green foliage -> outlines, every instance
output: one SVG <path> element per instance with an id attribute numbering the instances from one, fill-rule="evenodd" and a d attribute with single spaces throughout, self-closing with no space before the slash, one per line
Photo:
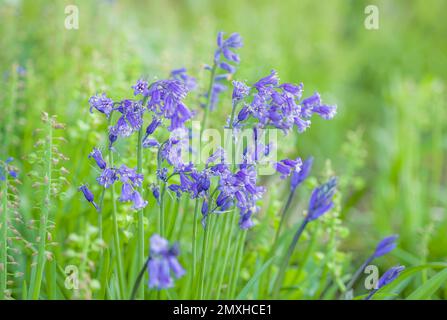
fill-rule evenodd
<path id="1" fill-rule="evenodd" d="M 161 294 L 161 298 L 269 298 L 278 270 L 278 259 L 284 254 L 303 216 L 312 187 L 334 172 L 340 178 L 335 208 L 319 224 L 309 225 L 292 256 L 280 295 L 284 299 L 336 299 L 345 290 L 344 286 L 382 236 L 394 233 L 400 234 L 399 248 L 377 262 L 382 272 L 398 262 L 408 267 L 397 280 L 377 292 L 374 299 L 446 299 L 447 214 L 446 159 L 447 142 L 446 30 L 442 22 L 447 8 L 444 0 L 416 1 L 374 1 L 380 11 L 380 29 L 373 31 L 364 29 L 364 8 L 370 2 L 337 0 L 329 3 L 310 1 L 229 1 L 76 1 L 80 11 L 79 30 L 64 29 L 64 2 L 32 1 L 3 1 L 0 7 L 0 130 L 1 160 L 13 155 L 20 174 L 20 184 L 2 184 L 1 298 L 108 299 L 129 297 L 142 257 L 134 254 L 138 249 L 137 234 L 147 237 L 157 230 L 160 218 L 149 189 L 143 190 L 150 202 L 142 219 L 122 205 L 112 214 L 112 193 L 104 192 L 104 209 L 100 218 L 76 190 L 81 183 L 94 180 L 95 173 L 85 160 L 94 145 L 106 146 L 106 137 L 102 134 L 107 126 L 100 116 L 88 114 L 88 98 L 97 92 L 106 91 L 119 98 L 129 93 L 129 85 L 141 76 L 164 78 L 171 69 L 184 66 L 205 86 L 209 75 L 202 70 L 202 64 L 211 63 L 216 31 L 240 32 L 246 45 L 240 51 L 242 63 L 234 78 L 252 82 L 275 68 L 285 81 L 304 83 L 308 95 L 318 89 L 327 102 L 337 102 L 339 113 L 332 122 L 315 120 L 311 131 L 299 136 L 287 136 L 280 157 L 315 156 L 312 175 L 297 192 L 291 204 L 288 219 L 274 253 L 271 248 L 288 189 L 277 177 L 265 177 L 262 182 L 269 190 L 256 221 L 256 227 L 242 236 L 230 214 L 215 219 L 207 249 L 209 253 L 204 278 L 190 279 L 192 264 L 196 262 L 196 274 L 200 275 L 203 231 L 199 224 L 197 230 L 197 252 L 193 253 L 194 201 L 166 199 L 164 228 L 170 241 L 181 240 L 181 262 L 189 272 L 172 289 Z M 209 126 L 220 127 L 231 108 L 228 94 L 208 119 Z M 78 265 L 82 277 L 79 291 L 67 289 L 64 284 L 67 265 Z M 55 119 L 47 116 L 43 127 L 39 121 L 42 112 L 47 112 L 66 124 L 66 129 L 48 141 Z M 156 166 L 156 154 L 145 153 L 142 170 L 153 172 Z M 191 95 L 188 102 L 201 115 L 197 96 Z M 366 290 L 360 286 L 354 288 L 356 297 L 362 297 Z M 145 299 L 159 298 L 156 293 L 146 290 Z M 101 194 L 101 187 L 91 184 L 95 196 Z M 127 146 L 117 144 L 118 153 L 125 154 Z M 119 263 L 127 272 L 120 275 L 116 270 Z M 120 292 L 119 281 L 126 282 L 124 292 Z M 123 248 L 117 257 L 116 246 Z M 5 234 L 6 220 L 10 227 Z"/>

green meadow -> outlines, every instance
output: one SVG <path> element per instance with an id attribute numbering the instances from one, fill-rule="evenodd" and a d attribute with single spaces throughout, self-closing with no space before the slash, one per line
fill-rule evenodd
<path id="1" fill-rule="evenodd" d="M 36 1 L 0 0 L 0 160 L 3 166 L 9 156 L 19 177 L 2 182 L 2 205 L 0 227 L 0 297 L 6 299 L 129 299 L 142 264 L 148 257 L 150 236 L 160 232 L 160 209 L 149 188 L 156 183 L 157 153 L 146 149 L 142 156 L 143 194 L 148 203 L 141 216 L 128 205 L 118 203 L 110 191 L 103 192 L 104 210 L 98 214 L 77 189 L 86 182 L 98 200 L 103 190 L 95 181 L 99 170 L 87 156 L 95 146 L 107 147 L 107 121 L 101 114 L 89 112 L 89 97 L 103 92 L 116 101 L 133 95 L 132 85 L 142 77 L 150 80 L 167 78 L 171 70 L 183 67 L 199 82 L 197 92 L 188 95 L 185 102 L 199 121 L 203 116 L 199 95 L 208 89 L 209 73 L 203 67 L 212 63 L 218 31 L 241 34 L 244 46 L 237 51 L 241 61 L 231 78 L 252 84 L 276 69 L 282 82 L 304 83 L 304 97 L 318 91 L 327 104 L 337 104 L 337 115 L 329 121 L 314 116 L 311 127 L 303 133 L 292 132 L 278 141 L 279 158 L 315 157 L 310 177 L 300 186 L 291 202 L 279 239 L 275 239 L 289 191 L 289 183 L 276 175 L 258 177 L 258 183 L 267 188 L 254 219 L 255 227 L 243 232 L 237 228 L 236 211 L 209 216 L 209 235 L 194 217 L 195 201 L 183 195 L 179 200 L 170 192 L 165 195 L 163 212 L 164 236 L 170 243 L 179 242 L 179 261 L 186 272 L 169 290 L 155 290 L 147 287 L 148 275 L 144 273 L 137 299 L 364 299 L 371 288 L 365 287 L 371 274 L 363 273 L 350 291 L 348 282 L 384 236 L 399 234 L 396 248 L 373 262 L 381 276 L 391 266 L 402 265 L 406 268 L 395 281 L 380 289 L 372 299 L 447 299 L 447 25 L 445 21 L 447 2 L 440 0 L 418 1 L 351 0 L 323 1 L 207 1 L 203 0 L 169 1 Z M 332 176 L 339 177 L 332 210 L 304 230 L 285 270 L 281 270 L 281 262 L 306 212 L 312 190 Z M 231 84 L 223 94 L 215 110 L 209 112 L 207 127 L 222 128 L 231 110 Z M 118 144 L 115 160 L 136 168 L 135 144 L 136 136 Z M 379 9 L 379 28 L 372 31 L 365 28 L 365 6 L 373 4 Z M 79 14 L 78 29 L 66 29 L 66 5 L 76 5 Z M 284 278 L 280 290 L 274 285 L 278 275 Z"/>

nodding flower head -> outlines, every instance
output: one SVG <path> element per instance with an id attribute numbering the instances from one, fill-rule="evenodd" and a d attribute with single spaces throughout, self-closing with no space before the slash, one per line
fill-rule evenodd
<path id="1" fill-rule="evenodd" d="M 294 159 L 296 160 L 290 159 L 284 159 L 274 164 L 275 170 L 281 174 L 281 179 L 285 179 L 288 176 L 292 174 L 298 174 L 301 170 L 302 164 L 302 160 L 299 158 Z"/>
<path id="2" fill-rule="evenodd" d="M 154 233 L 150 240 L 150 248 L 149 259 L 147 269 L 149 276 L 149 280 L 148 284 L 149 288 L 164 289 L 173 287 L 174 284 L 173 277 L 178 278 L 182 277 L 186 273 L 178 261 L 177 257 L 179 254 L 179 249 L 177 244 L 170 246 L 167 240 Z"/>
<path id="3" fill-rule="evenodd" d="M 118 180 L 118 179 L 115 168 L 105 168 L 97 179 L 98 183 L 106 188 L 110 187 L 114 182 Z"/>
<path id="4" fill-rule="evenodd" d="M 388 270 L 380 277 L 378 285 L 378 289 L 379 289 L 395 280 L 399 275 L 405 268 L 404 266 L 394 266 Z"/>
<path id="5" fill-rule="evenodd" d="M 103 93 L 104 94 L 92 96 L 89 100 L 90 107 L 90 111 L 91 113 L 93 109 L 95 109 L 109 117 L 113 109 L 114 104 L 113 100 L 109 98 Z"/>
<path id="6" fill-rule="evenodd" d="M 374 254 L 372 255 L 376 258 L 380 257 L 388 253 L 393 250 L 396 246 L 396 240 L 398 239 L 398 235 L 393 235 L 386 237 L 380 241 L 376 248 Z"/>
<path id="7" fill-rule="evenodd" d="M 101 151 L 97 148 L 94 148 L 92 152 L 89 154 L 88 158 L 93 158 L 100 169 L 104 170 L 107 166 L 107 165 L 104 159 L 103 158 Z"/>
<path id="8" fill-rule="evenodd" d="M 304 180 L 306 180 L 310 173 L 312 167 L 313 161 L 313 157 L 308 157 L 303 163 L 301 167 L 301 170 L 297 171 L 294 171 L 291 176 L 291 190 L 295 190 Z"/>
<path id="9" fill-rule="evenodd" d="M 248 95 L 250 91 L 250 87 L 248 87 L 245 83 L 238 81 L 234 81 L 232 82 L 233 86 L 233 90 L 232 97 L 233 103 L 235 103 L 243 99 Z"/>
<path id="10" fill-rule="evenodd" d="M 94 196 L 92 192 L 90 191 L 86 185 L 82 185 L 77 189 L 82 192 L 86 200 L 92 204 L 95 208 L 96 210 L 100 210 L 99 209 L 97 205 L 94 201 Z"/>
<path id="11" fill-rule="evenodd" d="M 308 213 L 306 217 L 306 221 L 311 221 L 317 219 L 328 211 L 333 207 L 333 197 L 335 193 L 336 183 L 337 185 L 337 179 L 334 177 L 332 177 L 324 184 L 314 189 L 312 193 L 309 205 Z"/>

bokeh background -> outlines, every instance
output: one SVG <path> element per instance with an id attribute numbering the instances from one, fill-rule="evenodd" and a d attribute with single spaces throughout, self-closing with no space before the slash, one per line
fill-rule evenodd
<path id="1" fill-rule="evenodd" d="M 208 76 L 203 70 L 203 65 L 212 62 L 216 33 L 220 31 L 241 33 L 245 45 L 240 51 L 241 63 L 234 78 L 252 83 L 275 68 L 284 82 L 303 82 L 307 96 L 318 90 L 326 103 L 338 104 L 338 116 L 332 121 L 315 119 L 311 129 L 281 146 L 285 155 L 306 157 L 312 154 L 316 160 L 313 172 L 317 176 L 330 167 L 342 180 L 342 219 L 350 234 L 343 239 L 342 247 L 354 256 L 356 265 L 369 253 L 380 237 L 394 233 L 400 234 L 399 248 L 393 253 L 391 262 L 414 265 L 432 261 L 445 261 L 447 250 L 446 188 L 447 72 L 447 4 L 444 0 L 416 1 L 341 0 L 335 1 L 209 1 L 201 0 L 171 1 L 27 1 L 9 0 L 0 2 L 0 69 L 1 75 L 0 108 L 2 159 L 12 155 L 23 173 L 31 166 L 21 159 L 33 152 L 35 131 L 40 125 L 40 113 L 45 110 L 67 125 L 63 137 L 69 142 L 60 148 L 71 159 L 63 165 L 72 173 L 62 199 L 57 203 L 56 216 L 60 241 L 79 227 L 80 219 L 89 209 L 75 189 L 86 180 L 94 181 L 94 174 L 85 157 L 101 136 L 99 118 L 90 117 L 87 99 L 97 92 L 106 91 L 115 99 L 130 94 L 129 86 L 142 76 L 161 78 L 167 76 L 171 69 L 183 67 L 205 84 Z M 379 30 L 366 30 L 364 8 L 370 3 L 379 7 Z M 66 30 L 64 9 L 69 3 L 79 7 L 79 30 Z M 33 215 L 32 184 L 24 180 L 21 205 L 25 214 Z M 229 93 L 213 114 L 210 125 L 221 126 L 222 120 L 230 112 Z"/>

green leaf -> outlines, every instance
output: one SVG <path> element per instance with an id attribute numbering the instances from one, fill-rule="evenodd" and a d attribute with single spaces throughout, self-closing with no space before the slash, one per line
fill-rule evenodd
<path id="1" fill-rule="evenodd" d="M 414 291 L 411 295 L 406 298 L 409 300 L 416 300 L 429 299 L 431 295 L 432 295 L 444 284 L 446 284 L 447 280 L 447 269 L 444 269 L 444 270 L 438 273 Z"/>
<path id="2" fill-rule="evenodd" d="M 241 291 L 236 298 L 236 300 L 241 300 L 246 299 L 247 296 L 251 289 L 256 283 L 264 272 L 272 262 L 273 261 L 273 257 L 267 261 L 257 270 L 253 276 L 247 283 L 245 286 Z"/>

